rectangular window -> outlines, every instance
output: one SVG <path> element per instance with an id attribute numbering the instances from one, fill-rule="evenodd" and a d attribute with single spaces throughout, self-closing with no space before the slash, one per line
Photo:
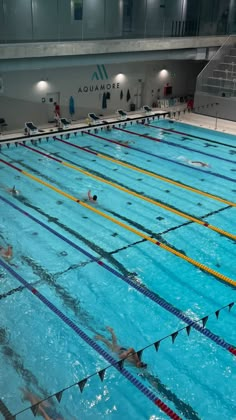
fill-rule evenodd
<path id="1" fill-rule="evenodd" d="M 132 28 L 133 9 L 133 0 L 124 0 L 123 6 L 124 4 L 123 11 L 123 32 L 131 32 Z"/>
<path id="2" fill-rule="evenodd" d="M 72 0 L 71 4 L 72 6 L 72 19 L 78 21 L 83 19 L 83 0 Z"/>

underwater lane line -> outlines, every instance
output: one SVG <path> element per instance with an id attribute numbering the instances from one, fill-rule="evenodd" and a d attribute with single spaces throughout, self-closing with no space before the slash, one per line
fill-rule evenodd
<path id="1" fill-rule="evenodd" d="M 32 147 L 24 145 L 21 142 L 20 145 L 34 152 L 44 156 L 57 162 L 71 169 L 73 169 L 85 175 L 95 179 L 101 182 L 109 185 L 130 195 L 132 195 L 144 201 L 148 202 L 164 209 L 186 219 L 203 226 L 208 228 L 222 235 L 231 239 L 236 240 L 236 235 L 232 234 L 217 227 L 207 222 L 170 207 L 166 205 L 161 203 L 157 200 L 154 200 L 148 197 L 139 194 L 129 189 L 112 182 L 100 177 L 80 168 L 77 164 L 73 163 L 73 164 L 69 163 L 65 160 L 60 159 L 53 156 L 49 153 L 45 153 L 38 150 Z"/>
<path id="2" fill-rule="evenodd" d="M 133 375 L 125 368 L 120 366 L 116 360 L 85 333 L 68 317 L 53 304 L 42 294 L 38 290 L 33 287 L 21 276 L 6 263 L 0 259 L 0 265 L 4 268 L 24 286 L 36 297 L 49 309 L 67 325 L 71 329 L 87 344 L 101 356 L 110 364 L 133 385 L 140 391 L 151 401 L 158 407 L 169 417 L 174 420 L 183 420 L 171 409 L 151 391 L 145 386 Z"/>
<path id="3" fill-rule="evenodd" d="M 12 413 L 10 411 L 6 405 L 3 401 L 3 400 L 0 399 L 0 413 L 3 415 L 4 419 L 14 419 L 14 417 Z"/>
<path id="4" fill-rule="evenodd" d="M 41 184 L 67 198 L 75 202 L 85 208 L 95 213 L 129 231 L 156 245 L 170 253 L 182 259 L 204 271 L 218 279 L 231 285 L 236 288 L 236 281 L 197 261 L 168 246 L 161 242 L 122 222 L 95 208 L 90 205 L 67 193 L 50 184 L 31 174 L 0 158 L 0 162 L 14 169 L 21 173 L 25 176 Z"/>
<path id="5" fill-rule="evenodd" d="M 177 130 L 164 128 L 159 126 L 155 126 L 155 128 L 158 128 L 164 131 L 171 132 L 187 137 L 194 137 L 192 138 L 203 140 L 207 142 L 210 142 L 225 146 L 229 148 L 236 148 L 236 146 L 227 144 L 228 143 L 218 142 L 218 141 L 202 137 L 187 133 L 183 132 Z M 190 124 L 183 122 L 183 124 L 188 125 Z M 172 121 L 168 121 L 173 124 L 174 122 Z M 227 133 L 225 133 L 231 135 L 233 134 Z M 210 129 L 209 129 L 207 130 L 214 131 Z"/>
<path id="6" fill-rule="evenodd" d="M 204 174 L 212 175 L 216 177 L 224 179 L 232 182 L 236 182 L 236 179 L 211 171 L 208 170 L 207 173 L 205 170 L 198 167 L 190 166 L 172 159 L 157 155 L 155 155 L 159 158 L 176 164 L 182 166 L 195 170 L 202 172 L 204 172 Z M 149 140 L 155 141 L 160 143 L 162 141 L 149 136 L 143 134 L 143 135 L 132 131 L 115 127 L 115 129 L 129 134 L 144 138 L 145 139 L 146 138 Z"/>
<path id="7" fill-rule="evenodd" d="M 218 156 L 207 152 L 200 151 L 196 149 L 186 146 L 178 144 L 175 143 L 168 140 L 161 139 L 155 138 L 151 136 L 146 136 L 145 134 L 145 138 L 155 141 L 161 142 L 161 143 L 170 145 L 174 147 L 181 148 L 186 150 L 191 151 L 208 156 L 213 158 L 231 163 L 236 164 L 236 161 Z M 144 126 L 149 127 L 156 129 L 158 129 L 160 128 L 151 124 L 144 124 Z"/>
<path id="8" fill-rule="evenodd" d="M 160 180 L 176 186 L 190 191 L 217 201 L 222 202 L 227 205 L 234 207 L 236 207 L 236 203 L 232 202 L 228 200 L 211 194 L 187 185 L 182 183 L 160 175 L 153 172 L 148 171 L 136 166 L 132 165 L 133 164 L 128 164 L 122 161 L 105 155 L 99 152 L 93 152 L 90 150 L 76 145 L 70 142 L 59 139 L 57 140 L 74 147 L 91 153 L 101 158 L 115 163 L 133 170 L 144 174 Z M 95 137 L 99 139 L 114 143 L 132 150 L 136 150 L 142 153 L 149 154 L 149 155 L 158 156 L 148 152 L 146 152 L 141 149 L 122 144 L 98 135 L 84 131 L 84 133 L 90 136 Z M 174 162 L 182 166 L 189 167 L 186 165 L 184 165 L 179 162 Z M 190 167 L 194 169 L 198 170 L 199 168 Z M 162 158 L 165 160 L 169 160 L 170 159 Z M 170 160 L 172 163 L 174 161 Z"/>
<path id="9" fill-rule="evenodd" d="M 139 284 L 127 276 L 120 273 L 116 270 L 87 251 L 46 224 L 19 207 L 12 203 L 7 199 L 1 196 L 0 195 L 0 200 L 7 204 L 45 229 L 87 257 L 91 259 L 91 261 L 96 262 L 100 266 L 108 271 L 126 283 L 140 293 L 158 305 L 163 309 L 167 311 L 173 315 L 213 341 L 218 345 L 227 350 L 232 354 L 236 355 L 236 349 L 230 344 L 206 328 L 201 326 L 196 322 L 190 318 L 183 312 L 178 308 L 174 306 L 156 293 L 146 287 L 145 285 Z"/>

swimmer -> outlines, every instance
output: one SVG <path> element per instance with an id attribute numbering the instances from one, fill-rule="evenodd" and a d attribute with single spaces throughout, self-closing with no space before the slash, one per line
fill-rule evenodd
<path id="1" fill-rule="evenodd" d="M 13 257 L 13 247 L 10 245 L 8 245 L 6 249 L 2 247 L 0 247 L 0 257 L 1 255 L 4 259 L 9 260 Z"/>
<path id="2" fill-rule="evenodd" d="M 209 167 L 211 166 L 207 163 L 200 161 L 193 161 L 189 160 L 188 163 L 195 166 L 205 167 Z"/>
<path id="3" fill-rule="evenodd" d="M 177 159 L 181 160 L 189 164 L 190 165 L 198 167 L 209 167 L 211 166 L 207 163 L 200 161 L 193 161 L 188 159 L 183 156 L 179 156 Z"/>
<path id="4" fill-rule="evenodd" d="M 106 327 L 109 332 L 110 332 L 112 341 L 110 341 L 103 336 L 98 334 L 94 338 L 101 341 L 112 351 L 116 353 L 121 360 L 127 359 L 127 361 L 134 365 L 138 368 L 146 368 L 147 364 L 143 363 L 140 359 L 136 351 L 132 348 L 128 348 L 118 345 L 116 336 L 113 329 L 110 327 Z"/>
<path id="5" fill-rule="evenodd" d="M 92 197 L 91 192 L 91 190 L 89 190 L 88 193 L 88 200 L 94 202 L 98 201 L 97 200 L 97 195 L 93 195 Z"/>
<path id="6" fill-rule="evenodd" d="M 13 188 L 6 190 L 14 196 L 18 196 L 20 192 L 17 190 L 16 189 L 14 184 Z"/>
<path id="7" fill-rule="evenodd" d="M 26 389 L 21 388 L 21 389 L 23 393 L 23 400 L 28 400 L 32 405 L 33 406 L 38 405 L 38 409 L 37 414 L 42 417 L 46 420 L 64 420 L 62 416 L 58 413 L 48 401 L 44 401 L 40 402 L 41 398 L 33 393 Z"/>
<path id="8" fill-rule="evenodd" d="M 120 141 L 121 144 L 127 145 L 131 144 L 135 144 L 135 141 L 131 141 L 130 140 L 126 141 Z"/>

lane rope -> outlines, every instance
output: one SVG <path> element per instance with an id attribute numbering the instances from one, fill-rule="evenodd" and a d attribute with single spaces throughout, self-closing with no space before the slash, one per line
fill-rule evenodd
<path id="1" fill-rule="evenodd" d="M 168 161 L 184 167 L 199 171 L 202 173 L 215 176 L 216 177 L 224 179 L 235 183 L 236 181 L 236 179 L 214 172 L 209 170 L 207 172 L 204 170 L 200 168 L 192 166 L 190 166 L 172 159 L 167 158 L 162 156 L 156 155 L 160 159 Z M 158 140 L 149 136 L 133 132 L 129 130 L 123 129 L 116 127 L 115 128 L 115 129 L 123 132 L 151 140 L 158 142 L 160 142 L 160 140 Z"/>
<path id="2" fill-rule="evenodd" d="M 196 322 L 190 318 L 183 312 L 161 297 L 146 287 L 135 282 L 130 278 L 121 274 L 116 270 L 105 263 L 72 241 L 50 227 L 29 213 L 12 203 L 8 200 L 1 196 L 0 195 L 0 199 L 7 204 L 45 229 L 87 257 L 91 260 L 123 281 L 156 304 L 193 328 L 223 348 L 236 356 L 236 348 L 206 328 L 201 326 Z"/>
<path id="3" fill-rule="evenodd" d="M 179 416 L 151 391 L 146 387 L 133 375 L 125 368 L 120 366 L 117 361 L 85 333 L 68 317 L 61 311 L 42 294 L 38 290 L 33 287 L 21 276 L 14 270 L 9 266 L 4 261 L 0 259 L 0 265 L 4 268 L 13 276 L 23 285 L 48 308 L 70 328 L 87 344 L 94 350 L 99 354 L 109 363 L 133 385 L 140 391 L 162 411 L 170 418 L 174 420 L 182 420 Z"/>
<path id="4" fill-rule="evenodd" d="M 120 186 L 117 184 L 100 177 L 80 168 L 77 164 L 72 164 L 63 159 L 56 158 L 49 153 L 45 153 L 34 148 L 26 145 L 20 144 L 22 146 L 34 152 L 44 156 L 61 164 L 64 166 L 77 171 L 85 175 L 95 179 L 101 182 L 109 185 L 115 188 L 128 194 L 136 197 L 144 201 L 146 201 L 186 219 L 205 227 L 209 228 L 209 229 L 221 234 L 222 235 L 231 239 L 236 240 L 236 235 L 232 234 L 217 227 L 207 222 L 192 216 L 161 203 L 157 200 L 154 200 L 148 197 L 139 194 L 127 188 Z"/>
<path id="5" fill-rule="evenodd" d="M 193 137 L 194 138 L 206 141 L 206 142 L 210 142 L 225 146 L 229 148 L 236 148 L 236 146 L 234 145 L 229 144 L 206 138 L 198 136 L 184 132 L 179 131 L 172 129 L 163 128 L 159 126 L 160 127 L 156 126 L 160 129 L 164 131 L 172 132 L 183 136 Z M 183 124 L 187 125 L 189 124 L 184 123 L 180 123 Z M 169 122 L 173 123 L 172 121 Z M 231 136 L 233 135 L 231 134 L 230 134 Z"/>
<path id="6" fill-rule="evenodd" d="M 111 161 L 117 164 L 152 177 L 160 180 L 165 182 L 190 191 L 198 194 L 234 207 L 236 207 L 236 203 L 220 197 L 211 194 L 187 185 L 182 183 L 160 175 L 156 173 L 148 171 L 133 165 L 126 163 L 122 161 L 102 154 L 98 152 L 93 152 L 88 149 L 78 146 L 70 142 L 65 141 L 60 139 L 59 141 L 61 141 L 74 147 L 94 154 L 106 160 Z M 149 155 L 158 156 L 148 152 L 144 151 L 140 149 L 123 144 L 89 132 L 83 131 L 88 135 L 102 140 L 120 145 L 120 146 L 128 148 L 132 150 L 136 150 L 142 153 L 149 154 Z M 179 161 L 175 163 L 182 165 Z M 168 160 L 167 158 L 163 158 L 164 160 Z M 192 168 L 197 170 L 200 168 Z M 174 161 L 170 160 L 172 163 Z"/>
<path id="7" fill-rule="evenodd" d="M 193 148 L 179 144 L 175 144 L 175 143 L 168 140 L 161 139 L 152 137 L 151 136 L 147 136 L 147 138 L 154 141 L 158 141 L 163 143 L 166 144 L 170 145 L 174 147 L 180 148 L 191 151 L 208 156 L 212 157 L 219 160 L 225 161 L 231 163 L 236 164 L 236 161 L 218 156 L 207 152 L 201 151 L 199 151 Z M 159 129 L 159 127 L 151 124 L 144 124 L 144 126 L 150 127 L 155 129 Z"/>
<path id="8" fill-rule="evenodd" d="M 186 261 L 204 271 L 219 279 L 224 282 L 236 287 L 236 281 L 228 277 L 189 257 L 157 240 L 147 235 L 112 217 L 84 202 L 52 185 L 29 173 L 2 159 L 0 159 L 0 163 L 1 162 L 10 167 L 16 170 L 24 175 L 29 178 L 41 184 L 65 197 L 75 202 L 83 207 L 88 209 L 93 212 L 129 231 L 156 245 L 172 254 Z"/>

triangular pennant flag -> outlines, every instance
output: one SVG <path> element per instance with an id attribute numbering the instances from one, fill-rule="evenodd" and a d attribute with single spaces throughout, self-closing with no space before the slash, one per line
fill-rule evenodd
<path id="1" fill-rule="evenodd" d="M 140 360 L 141 361 L 143 350 L 139 350 L 137 353 L 138 357 Z"/>
<path id="2" fill-rule="evenodd" d="M 85 386 L 87 382 L 87 378 L 84 379 L 79 382 L 78 381 L 78 385 L 80 389 L 81 393 L 82 393 Z"/>
<path id="3" fill-rule="evenodd" d="M 102 382 L 103 382 L 106 370 L 107 369 L 104 369 L 100 371 L 99 370 L 98 374 Z"/>
<path id="4" fill-rule="evenodd" d="M 158 341 L 154 343 L 155 348 L 156 352 L 159 350 L 160 342 L 161 341 Z"/>
<path id="5" fill-rule="evenodd" d="M 122 370 L 124 364 L 124 360 L 122 358 L 117 364 L 119 369 Z"/>
<path id="6" fill-rule="evenodd" d="M 34 415 L 35 417 L 37 415 L 38 409 L 38 404 L 37 404 L 35 405 L 34 405 L 30 407 L 32 412 Z"/>
<path id="7" fill-rule="evenodd" d="M 172 334 L 171 333 L 172 341 L 173 344 L 178 334 L 178 331 Z"/>
<path id="8" fill-rule="evenodd" d="M 61 391 L 55 394 L 55 395 L 59 403 L 60 403 L 60 402 L 62 398 L 63 391 Z"/>
<path id="9" fill-rule="evenodd" d="M 208 320 L 208 316 L 204 316 L 206 317 L 202 318 L 202 324 L 204 328 Z"/>
<path id="10" fill-rule="evenodd" d="M 229 309 L 229 312 L 231 310 L 234 305 L 234 302 L 233 302 L 228 305 Z"/>
<path id="11" fill-rule="evenodd" d="M 216 311 L 215 313 L 217 320 L 219 318 L 220 309 Z"/>
<path id="12" fill-rule="evenodd" d="M 190 335 L 191 327 L 189 324 L 186 328 L 187 335 L 189 336 Z"/>

